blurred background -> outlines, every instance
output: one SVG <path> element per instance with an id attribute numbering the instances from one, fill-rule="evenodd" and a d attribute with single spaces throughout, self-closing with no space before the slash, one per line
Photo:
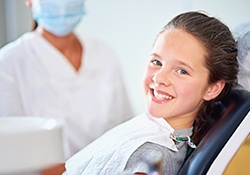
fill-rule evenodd
<path id="1" fill-rule="evenodd" d="M 115 49 L 120 58 L 120 60 L 128 94 L 136 114 L 140 113 L 145 111 L 145 106 L 143 92 L 142 81 L 145 67 L 148 60 L 152 45 L 158 32 L 170 19 L 181 12 L 192 10 L 201 10 L 206 12 L 210 15 L 217 17 L 231 28 L 232 30 L 239 25 L 250 20 L 249 10 L 250 4 L 250 0 L 211 0 L 207 1 L 203 0 L 87 0 L 86 3 L 87 14 L 78 26 L 76 30 L 79 35 L 84 34 L 95 36 L 105 41 Z M 32 22 L 31 14 L 29 10 L 25 5 L 23 0 L 0 0 L 0 48 L 9 42 L 14 40 L 25 32 L 31 30 Z"/>

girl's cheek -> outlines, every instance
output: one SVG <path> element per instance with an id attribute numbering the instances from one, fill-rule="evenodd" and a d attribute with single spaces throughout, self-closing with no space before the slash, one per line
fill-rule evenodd
<path id="1" fill-rule="evenodd" d="M 146 75 L 145 75 L 143 80 L 143 84 L 145 88 L 148 86 L 149 82 L 149 77 Z"/>
<path id="2" fill-rule="evenodd" d="M 192 84 L 190 84 L 183 82 L 179 84 L 181 84 L 182 85 L 175 86 L 175 89 L 180 93 L 178 94 L 182 94 L 182 96 L 184 96 L 188 98 L 188 97 L 191 93 L 192 95 L 194 91 L 195 91 L 196 87 L 191 85 Z"/>
<path id="3" fill-rule="evenodd" d="M 151 72 L 151 71 L 149 67 L 148 66 L 144 74 L 144 79 L 143 79 L 145 84 L 146 81 L 147 83 L 149 78 L 150 80 Z"/>
<path id="4" fill-rule="evenodd" d="M 152 76 L 150 72 L 146 72 L 143 79 L 143 84 L 145 92 L 147 92 L 149 84 L 152 80 Z"/>

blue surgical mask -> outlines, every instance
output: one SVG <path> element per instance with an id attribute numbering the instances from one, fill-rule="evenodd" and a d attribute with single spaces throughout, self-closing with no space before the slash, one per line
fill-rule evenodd
<path id="1" fill-rule="evenodd" d="M 58 36 L 65 36 L 72 32 L 76 26 L 81 20 L 82 16 L 86 14 L 84 3 L 84 0 L 33 0 L 32 7 L 33 16 L 34 20 L 46 30 Z"/>

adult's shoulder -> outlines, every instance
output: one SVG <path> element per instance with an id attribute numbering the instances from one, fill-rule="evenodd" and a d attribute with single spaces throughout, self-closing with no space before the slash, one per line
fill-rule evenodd
<path id="1" fill-rule="evenodd" d="M 16 60 L 18 58 L 24 58 L 25 56 L 25 50 L 30 46 L 28 46 L 31 40 L 32 41 L 35 37 L 35 36 L 33 32 L 28 32 L 26 33 L 25 33 L 15 40 L 11 42 L 8 43 L 0 49 L 0 60 L 2 63 L 8 61 Z"/>

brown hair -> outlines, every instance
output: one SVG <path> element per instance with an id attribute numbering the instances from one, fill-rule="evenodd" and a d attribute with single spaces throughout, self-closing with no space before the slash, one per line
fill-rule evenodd
<path id="1" fill-rule="evenodd" d="M 38 25 L 38 23 L 34 20 L 32 20 L 32 24 L 31 31 L 33 31 L 37 29 Z"/>
<path id="2" fill-rule="evenodd" d="M 160 33 L 164 32 L 166 30 L 173 28 L 183 29 L 184 30 L 192 35 L 201 42 L 207 51 L 206 66 L 209 71 L 209 78 L 208 83 L 214 83 L 220 80 L 225 81 L 225 86 L 221 93 L 214 99 L 210 101 L 206 101 L 202 104 L 201 108 L 198 113 L 194 126 L 194 131 L 193 138 L 196 143 L 200 141 L 204 128 L 210 117 L 211 111 L 216 101 L 218 101 L 230 94 L 231 90 L 237 83 L 238 63 L 236 58 L 237 54 L 237 46 L 231 32 L 228 27 L 219 20 L 213 17 L 210 17 L 205 14 L 201 12 L 187 12 L 179 15 L 173 18 L 163 29 Z"/>

